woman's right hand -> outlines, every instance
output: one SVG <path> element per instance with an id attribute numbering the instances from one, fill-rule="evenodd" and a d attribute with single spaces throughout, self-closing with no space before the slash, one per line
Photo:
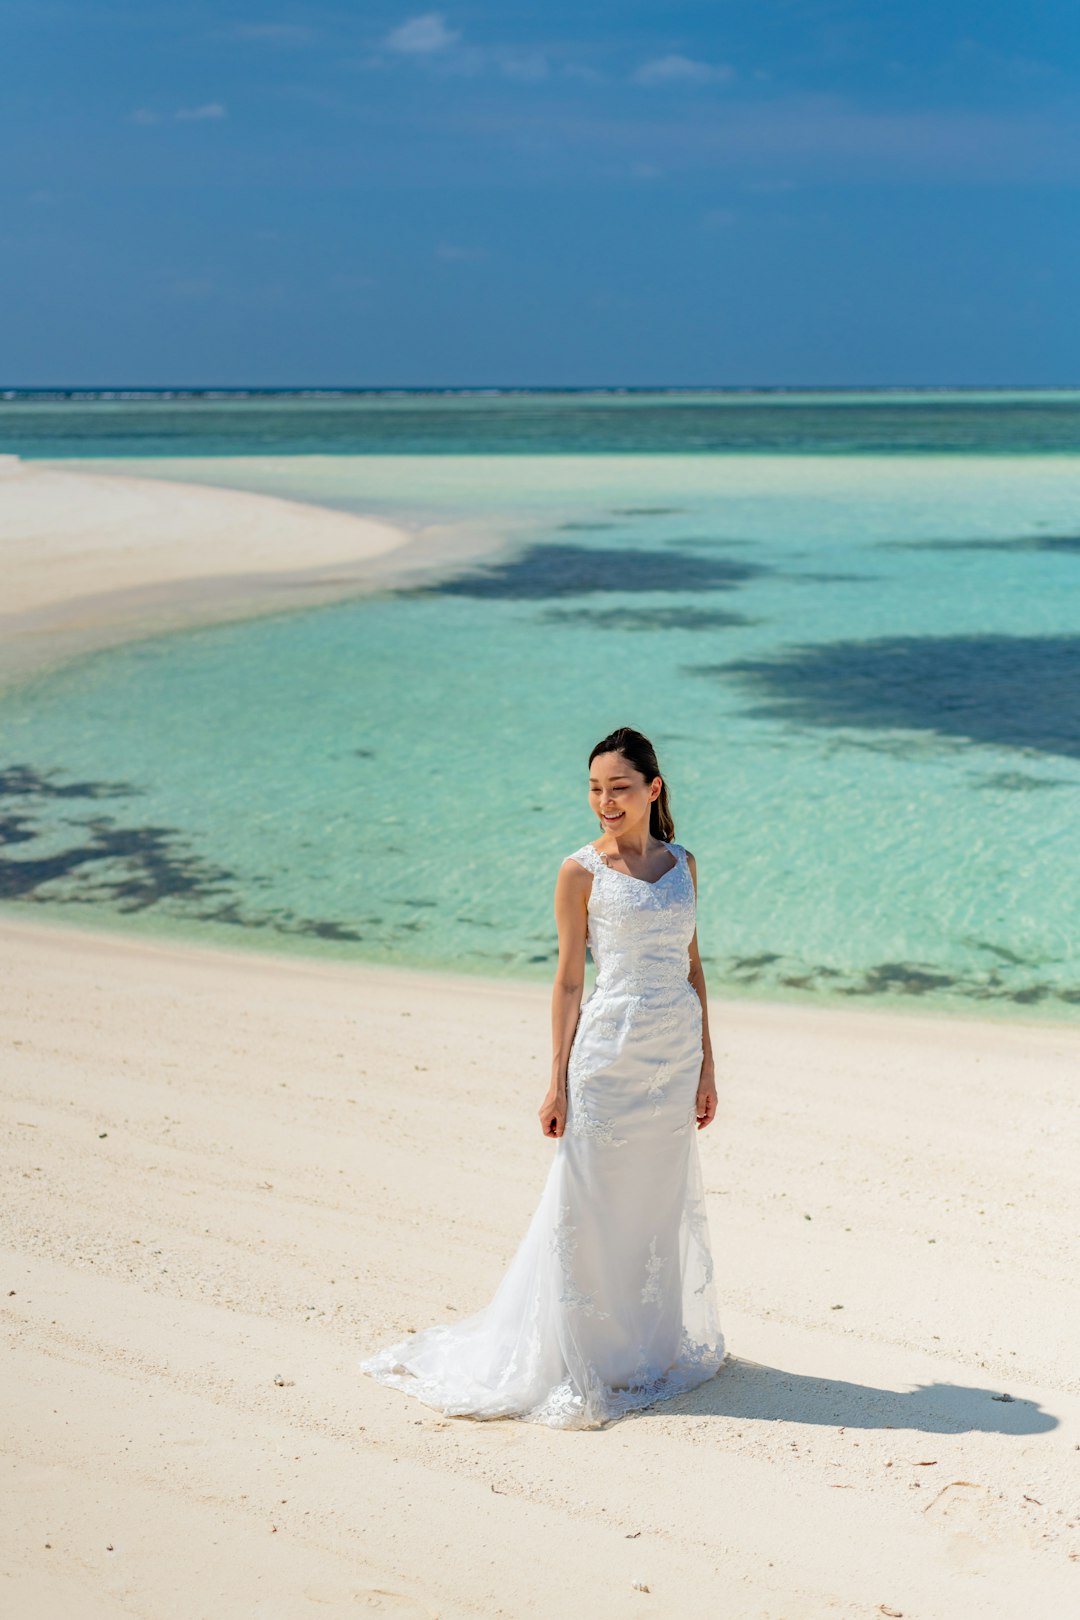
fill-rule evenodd
<path id="1" fill-rule="evenodd" d="M 561 1137 L 564 1133 L 567 1107 L 565 1093 L 553 1084 L 550 1088 L 538 1112 L 542 1129 L 545 1136 L 555 1138 Z"/>

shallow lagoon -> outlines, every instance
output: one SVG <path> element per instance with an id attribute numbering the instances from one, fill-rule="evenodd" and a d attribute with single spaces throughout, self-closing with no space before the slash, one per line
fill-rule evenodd
<path id="1" fill-rule="evenodd" d="M 677 836 L 699 859 L 701 949 L 716 993 L 1075 1018 L 1080 1015 L 1077 794 L 1080 783 L 1080 459 L 1069 455 L 389 455 L 94 459 L 93 466 L 262 489 L 421 523 L 478 523 L 498 546 L 487 562 L 438 584 L 145 641 L 90 656 L 8 693 L 0 709 L 6 816 L 5 906 L 129 931 L 503 975 L 549 978 L 556 958 L 551 889 L 560 858 L 598 832 L 584 798 L 590 745 L 620 722 L 651 734 L 671 784 Z"/>

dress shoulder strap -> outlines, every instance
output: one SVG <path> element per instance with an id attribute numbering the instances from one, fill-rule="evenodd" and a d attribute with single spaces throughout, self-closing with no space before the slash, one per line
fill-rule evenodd
<path id="1" fill-rule="evenodd" d="M 599 871 L 606 870 L 606 863 L 591 843 L 587 843 L 568 857 L 577 861 L 595 875 Z M 667 846 L 676 859 L 676 864 L 685 863 L 686 852 L 684 846 L 673 841 Z"/>
<path id="2" fill-rule="evenodd" d="M 604 863 L 598 853 L 592 845 L 587 843 L 568 857 L 577 861 L 595 875 L 600 870 L 604 869 Z"/>

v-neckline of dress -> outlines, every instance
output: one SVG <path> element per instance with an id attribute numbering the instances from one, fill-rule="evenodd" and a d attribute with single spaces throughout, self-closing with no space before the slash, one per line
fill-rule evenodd
<path id="1" fill-rule="evenodd" d="M 642 883 L 649 887 L 655 887 L 674 871 L 680 863 L 680 856 L 676 852 L 673 864 L 655 880 L 644 879 L 612 867 L 608 863 L 606 857 L 592 845 L 594 852 L 607 870 L 636 882 Z"/>

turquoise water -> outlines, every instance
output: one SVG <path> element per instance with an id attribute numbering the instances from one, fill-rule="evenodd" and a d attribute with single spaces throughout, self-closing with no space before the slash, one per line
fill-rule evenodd
<path id="1" fill-rule="evenodd" d="M 5 908 L 149 934 L 549 980 L 556 954 L 551 892 L 560 858 L 599 832 L 586 803 L 587 752 L 600 735 L 625 722 L 652 735 L 671 788 L 677 836 L 699 859 L 701 950 L 716 994 L 1075 1019 L 1080 1015 L 1078 788 L 1080 783 L 1080 456 L 993 454 L 394 454 L 93 459 L 93 464 L 289 494 L 416 521 L 477 521 L 509 541 L 499 556 L 439 585 L 144 641 L 87 657 L 8 692 L 0 705 L 7 859 L 1 868 Z"/>
<path id="2" fill-rule="evenodd" d="M 1080 452 L 1080 390 L 784 391 L 503 391 L 493 389 L 444 394 L 416 391 L 294 393 L 162 392 L 83 394 L 90 404 L 61 397 L 0 395 L 0 450 L 38 457 L 185 456 L 526 454 L 531 455 L 776 453 L 863 454 L 1015 454 Z"/>

